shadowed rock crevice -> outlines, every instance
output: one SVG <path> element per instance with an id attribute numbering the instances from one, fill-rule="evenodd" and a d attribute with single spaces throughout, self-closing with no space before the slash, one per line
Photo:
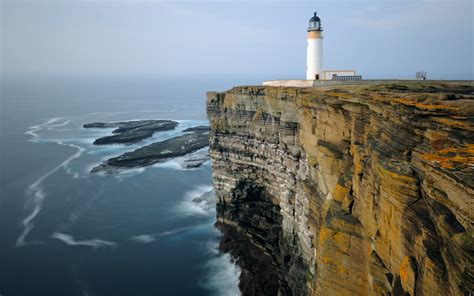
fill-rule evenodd
<path id="1" fill-rule="evenodd" d="M 295 255 L 293 244 L 285 241 L 282 234 L 282 218 L 279 205 L 272 203 L 273 198 L 265 188 L 252 180 L 247 179 L 238 181 L 231 194 L 231 203 L 217 203 L 217 226 L 224 234 L 219 247 L 222 251 L 229 252 L 235 257 L 242 270 L 239 287 L 244 295 L 276 295 L 281 292 L 285 295 L 306 295 L 306 272 L 307 268 L 299 257 Z"/>

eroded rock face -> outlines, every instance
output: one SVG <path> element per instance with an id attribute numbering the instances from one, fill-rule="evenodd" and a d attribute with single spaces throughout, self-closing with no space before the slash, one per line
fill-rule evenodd
<path id="1" fill-rule="evenodd" d="M 473 267 L 474 245 L 473 235 L 474 161 L 474 88 L 472 83 L 413 83 L 308 88 L 264 87 L 237 87 L 224 93 L 208 93 L 207 107 L 210 124 L 210 154 L 213 160 L 213 172 L 218 208 L 218 225 L 224 232 L 221 248 L 234 254 L 243 270 L 240 287 L 244 295 L 340 295 L 464 295 L 474 292 Z"/>

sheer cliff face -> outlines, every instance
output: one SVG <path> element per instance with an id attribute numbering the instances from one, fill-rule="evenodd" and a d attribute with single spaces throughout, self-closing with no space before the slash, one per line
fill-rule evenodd
<path id="1" fill-rule="evenodd" d="M 277 87 L 237 87 L 224 93 L 208 93 L 207 107 L 211 130 L 210 141 L 214 181 L 218 202 L 218 225 L 224 232 L 220 247 L 236 256 L 242 269 L 240 288 L 247 295 L 383 295 L 462 295 L 474 292 L 473 273 L 474 242 L 473 238 L 474 158 L 474 107 L 472 83 L 456 84 L 424 83 L 401 83 L 366 86 L 339 86 L 304 89 Z"/>

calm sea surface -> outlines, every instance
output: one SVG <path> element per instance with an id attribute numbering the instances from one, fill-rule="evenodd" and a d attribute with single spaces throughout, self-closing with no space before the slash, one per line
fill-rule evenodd
<path id="1" fill-rule="evenodd" d="M 259 82 L 251 79 L 201 77 L 197 78 L 119 78 L 109 79 L 71 78 L 11 79 L 3 81 L 0 108 L 0 295 L 237 295 L 238 268 L 228 255 L 215 250 L 221 234 L 214 228 L 215 211 L 213 206 L 198 204 L 192 200 L 212 190 L 211 168 L 209 162 L 197 169 L 181 170 L 179 158 L 147 168 L 127 170 L 111 175 L 90 174 L 89 170 L 103 160 L 149 143 L 180 135 L 185 127 L 207 124 L 205 109 L 205 91 L 210 90 L 226 90 L 234 84 Z M 108 122 L 135 119 L 172 119 L 180 122 L 176 130 L 156 133 L 153 138 L 131 145 L 92 146 L 94 139 L 109 134 L 113 129 L 83 129 L 81 124 L 98 121 Z"/>

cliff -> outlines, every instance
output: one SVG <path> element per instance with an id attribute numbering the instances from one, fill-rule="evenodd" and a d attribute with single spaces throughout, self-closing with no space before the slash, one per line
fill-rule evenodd
<path id="1" fill-rule="evenodd" d="M 474 87 L 472 82 L 455 83 L 427 82 L 389 82 L 369 85 L 337 85 L 313 88 L 300 88 L 259 86 L 237 87 L 223 93 L 208 92 L 207 108 L 210 125 L 210 154 L 213 160 L 213 176 L 217 199 L 218 226 L 225 232 L 219 247 L 234 254 L 242 270 L 240 288 L 244 295 L 463 295 L 474 293 L 473 267 L 474 249 L 473 229 L 474 167 Z"/>

